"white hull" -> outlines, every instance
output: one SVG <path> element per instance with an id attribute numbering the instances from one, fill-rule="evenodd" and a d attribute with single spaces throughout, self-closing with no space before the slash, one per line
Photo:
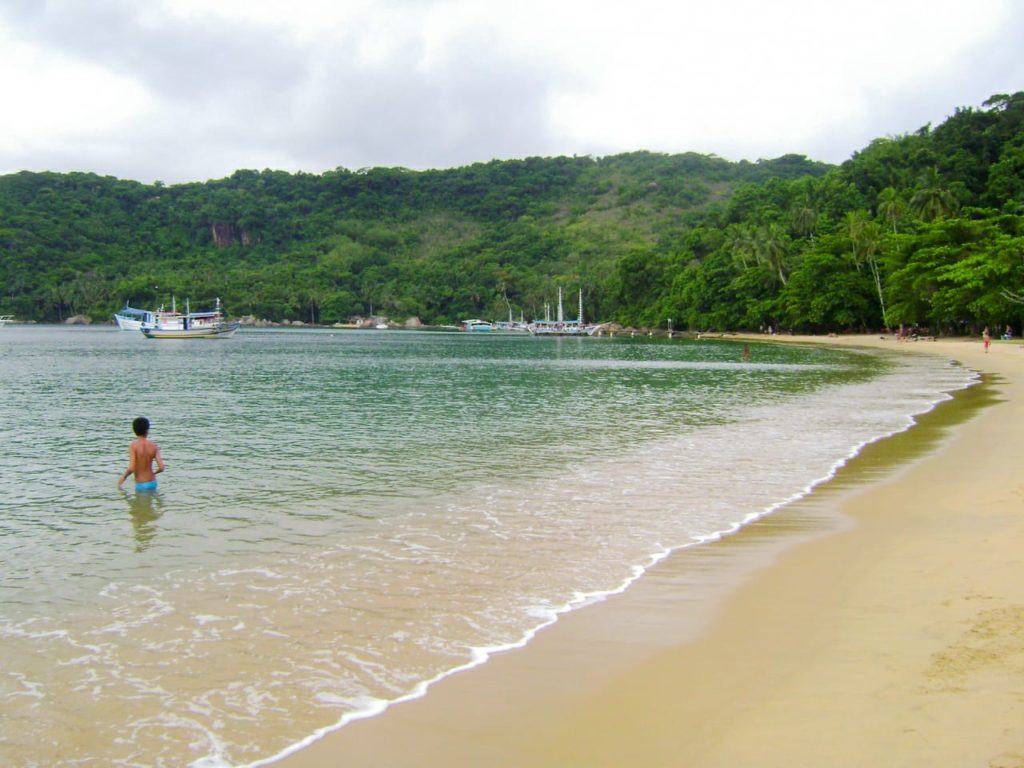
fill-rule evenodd
<path id="1" fill-rule="evenodd" d="M 114 319 L 120 330 L 127 331 L 139 331 L 145 323 L 151 325 L 154 323 L 154 314 L 152 311 L 136 309 L 131 307 L 126 303 L 125 307 L 114 315 Z"/>
<path id="2" fill-rule="evenodd" d="M 115 313 L 114 318 L 117 325 L 121 330 L 128 331 L 137 331 L 141 330 L 142 324 L 142 320 L 123 316 Z"/>
<path id="3" fill-rule="evenodd" d="M 579 294 L 579 312 L 577 320 L 566 320 L 564 316 L 562 289 L 559 287 L 559 295 L 557 319 L 536 320 L 528 325 L 528 329 L 531 334 L 537 336 L 591 336 L 598 330 L 598 326 L 584 324 L 582 293 L 582 288 Z"/>
<path id="4" fill-rule="evenodd" d="M 232 336 L 237 330 L 241 323 L 236 322 L 221 322 L 206 326 L 189 328 L 152 328 L 146 327 L 141 329 L 143 334 L 148 338 L 159 339 L 199 339 L 226 338 Z"/>
<path id="5" fill-rule="evenodd" d="M 159 310 L 153 314 L 153 321 L 142 322 L 140 330 L 147 338 L 160 339 L 193 339 L 226 338 L 232 336 L 240 325 L 239 321 L 225 321 L 220 306 L 220 301 L 218 297 L 215 310 L 202 312 L 189 312 L 186 305 L 186 313 L 179 313 L 173 307 L 170 312 Z"/>

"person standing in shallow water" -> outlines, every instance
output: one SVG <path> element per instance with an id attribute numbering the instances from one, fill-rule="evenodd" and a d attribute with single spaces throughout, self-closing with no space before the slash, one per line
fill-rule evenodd
<path id="1" fill-rule="evenodd" d="M 122 486 L 129 475 L 134 475 L 136 492 L 151 492 L 157 489 L 156 474 L 164 471 L 165 465 L 158 446 L 148 438 L 150 424 L 148 419 L 144 417 L 139 417 L 134 420 L 132 425 L 136 438 L 130 445 L 128 467 L 120 477 L 118 484 L 118 489 Z M 152 468 L 155 462 L 157 469 Z"/>

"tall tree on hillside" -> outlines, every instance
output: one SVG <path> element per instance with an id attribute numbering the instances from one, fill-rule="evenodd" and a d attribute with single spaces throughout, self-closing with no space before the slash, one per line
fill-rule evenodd
<path id="1" fill-rule="evenodd" d="M 877 213 L 892 226 L 893 234 L 898 234 L 897 223 L 905 215 L 906 207 L 896 190 L 892 187 L 887 187 L 879 194 L 877 204 Z"/>
<path id="2" fill-rule="evenodd" d="M 756 254 L 758 247 L 758 239 L 754 230 L 749 226 L 742 224 L 732 224 L 727 228 L 724 245 L 725 249 L 731 256 L 733 260 L 741 269 L 745 270 L 749 268 L 751 261 L 756 259 Z"/>
<path id="3" fill-rule="evenodd" d="M 937 169 L 933 166 L 927 169 L 921 176 L 915 192 L 910 201 L 912 211 L 921 219 L 925 221 L 933 221 L 940 218 L 945 218 L 955 210 L 956 204 L 952 194 L 943 184 Z"/>
<path id="4" fill-rule="evenodd" d="M 817 226 L 817 213 L 809 199 L 806 197 L 799 201 L 792 211 L 791 216 L 792 231 L 799 237 L 807 238 L 813 241 Z"/>
<path id="5" fill-rule="evenodd" d="M 757 253 L 760 261 L 766 266 L 770 274 L 778 277 L 779 282 L 784 286 L 788 280 L 786 274 L 789 238 L 777 223 L 773 223 L 761 228 L 758 232 L 759 241 Z"/>
<path id="6" fill-rule="evenodd" d="M 1024 202 L 1024 134 L 1022 136 L 1005 147 L 998 161 L 992 164 L 989 169 L 986 192 L 983 199 L 988 204 L 997 208 L 1020 210 Z"/>
<path id="7" fill-rule="evenodd" d="M 864 229 L 869 220 L 867 212 L 860 210 L 847 212 L 843 221 L 843 230 L 850 241 L 850 258 L 859 273 L 863 265 L 863 251 L 857 246 L 861 240 Z"/>
<path id="8" fill-rule="evenodd" d="M 880 226 L 875 222 L 870 220 L 861 234 L 861 242 L 860 246 L 865 261 L 868 265 L 876 288 L 884 327 L 888 328 L 889 324 L 882 282 L 881 268 L 878 259 L 880 249 L 883 241 Z"/>
<path id="9" fill-rule="evenodd" d="M 883 289 L 881 270 L 878 257 L 883 239 L 881 228 L 876 221 L 871 220 L 866 211 L 858 210 L 847 214 L 845 220 L 845 229 L 850 241 L 851 257 L 858 271 L 866 264 L 875 284 L 884 325 L 888 328 L 888 319 Z"/>

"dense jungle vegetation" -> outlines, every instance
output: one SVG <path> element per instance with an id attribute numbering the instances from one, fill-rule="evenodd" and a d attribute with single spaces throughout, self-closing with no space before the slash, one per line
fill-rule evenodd
<path id="1" fill-rule="evenodd" d="M 666 155 L 641 152 L 605 157 L 561 157 L 489 162 L 450 170 L 412 171 L 403 168 L 339 169 L 320 174 L 241 170 L 226 179 L 177 185 L 145 184 L 86 173 L 17 173 L 0 177 L 0 312 L 22 320 L 59 321 L 76 314 L 104 321 L 126 301 L 145 308 L 189 297 L 197 309 L 219 297 L 233 315 L 328 324 L 370 314 L 442 325 L 470 317 L 540 316 L 561 285 L 571 297 L 582 286 L 588 319 L 642 326 L 703 330 L 757 329 L 768 326 L 807 332 L 860 331 L 915 324 L 937 334 L 1019 325 L 1024 317 L 1024 92 L 993 96 L 980 109 L 962 108 L 937 127 L 876 140 L 838 167 L 794 155 L 751 163 L 695 154 Z"/>

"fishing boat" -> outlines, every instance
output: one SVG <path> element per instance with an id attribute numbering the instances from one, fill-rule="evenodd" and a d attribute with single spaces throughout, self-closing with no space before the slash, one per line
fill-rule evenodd
<path id="1" fill-rule="evenodd" d="M 547 312 L 544 320 L 533 320 L 528 327 L 531 334 L 538 336 L 586 336 L 593 335 L 599 326 L 587 326 L 584 321 L 583 309 L 582 288 L 579 293 L 579 311 L 577 320 L 568 320 L 564 318 L 563 294 L 560 286 L 558 303 L 557 318 L 552 320 Z"/>
<path id="2" fill-rule="evenodd" d="M 508 307 L 509 318 L 508 321 L 496 321 L 493 325 L 493 331 L 500 333 L 529 333 L 529 324 L 523 319 L 522 314 L 518 321 L 513 319 L 512 308 L 506 296 L 505 300 Z"/>
<path id="3" fill-rule="evenodd" d="M 0 315 L 0 326 L 4 326 L 9 322 L 13 320 L 13 315 Z"/>
<path id="4" fill-rule="evenodd" d="M 494 323 L 493 330 L 500 333 L 529 333 L 528 323 L 521 321 L 511 321 L 497 321 Z"/>
<path id="5" fill-rule="evenodd" d="M 491 332 L 494 326 L 491 322 L 478 319 L 463 320 L 463 324 L 465 331 L 474 333 L 485 332 Z"/>
<path id="6" fill-rule="evenodd" d="M 127 301 L 124 307 L 113 315 L 115 321 L 119 329 L 126 331 L 139 331 L 145 323 L 152 325 L 155 321 L 154 312 L 150 310 L 144 310 L 131 307 Z"/>
<path id="7" fill-rule="evenodd" d="M 197 339 L 224 338 L 232 336 L 240 325 L 240 321 L 227 321 L 224 317 L 218 297 L 214 310 L 199 312 L 190 312 L 186 301 L 186 313 L 178 313 L 172 305 L 172 311 L 157 310 L 154 314 L 153 323 L 144 323 L 141 327 L 141 331 L 147 338 L 160 339 Z"/>

